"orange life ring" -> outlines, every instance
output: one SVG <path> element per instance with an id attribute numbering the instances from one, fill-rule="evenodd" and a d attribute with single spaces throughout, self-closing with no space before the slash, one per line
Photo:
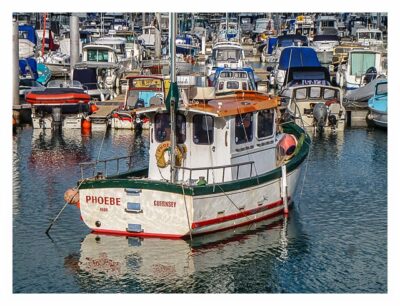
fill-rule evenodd
<path id="1" fill-rule="evenodd" d="M 169 160 L 168 163 L 165 159 L 164 154 L 166 150 L 170 149 L 170 141 L 164 141 L 157 147 L 155 155 L 157 163 L 158 168 L 164 168 L 169 164 Z M 175 147 L 175 151 L 176 157 L 175 162 L 176 166 L 181 166 L 182 162 L 185 157 L 187 150 L 186 145 L 182 144 L 184 145 L 178 145 Z"/>

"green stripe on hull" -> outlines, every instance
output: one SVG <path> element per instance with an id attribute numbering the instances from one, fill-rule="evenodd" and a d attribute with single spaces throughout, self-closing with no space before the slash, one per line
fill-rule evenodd
<path id="1" fill-rule="evenodd" d="M 79 189 L 113 188 L 132 188 L 154 190 L 180 194 L 183 194 L 182 185 L 178 184 L 172 184 L 168 182 L 155 181 L 144 179 L 140 179 L 128 178 L 131 177 L 140 177 L 146 175 L 149 169 L 143 169 L 132 172 L 99 180 L 91 180 L 82 183 Z M 278 168 L 257 177 L 242 179 L 231 182 L 212 184 L 201 186 L 184 186 L 184 191 L 185 195 L 195 196 L 221 193 L 221 187 L 225 193 L 258 185 L 281 177 L 281 168 Z M 305 140 L 297 155 L 290 160 L 286 165 L 288 173 L 294 170 L 301 165 L 301 164 L 308 155 L 310 139 L 308 135 L 306 134 Z M 305 132 L 298 126 L 292 123 L 288 123 L 283 126 L 284 132 L 294 134 L 298 138 Z"/>

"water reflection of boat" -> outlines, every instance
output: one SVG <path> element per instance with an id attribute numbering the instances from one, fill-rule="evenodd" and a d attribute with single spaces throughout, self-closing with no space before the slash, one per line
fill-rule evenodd
<path id="1" fill-rule="evenodd" d="M 100 235 L 92 233 L 88 234 L 81 244 L 81 251 L 79 260 L 74 254 L 65 257 L 65 265 L 70 269 L 78 273 L 80 277 L 108 277 L 114 280 L 133 278 L 144 283 L 150 282 L 152 286 L 158 283 L 172 282 L 178 279 L 182 280 L 198 272 L 206 272 L 222 266 L 233 265 L 243 258 L 249 263 L 254 255 L 259 259 L 272 254 L 282 260 L 286 259 L 288 255 L 288 244 L 296 234 L 295 223 L 282 216 L 277 217 L 258 223 L 236 229 L 194 238 L 191 243 L 181 240 L 173 240 L 105 235 Z"/>
<path id="2" fill-rule="evenodd" d="M 29 159 L 29 166 L 37 168 L 43 168 L 44 171 L 48 171 L 51 169 L 58 170 L 67 166 L 75 167 L 77 163 L 89 160 L 89 155 L 86 151 L 83 145 L 84 139 L 81 135 L 81 131 L 79 130 L 65 129 L 60 133 L 49 130 L 41 129 L 33 129 L 32 140 L 32 148 L 31 155 Z"/>

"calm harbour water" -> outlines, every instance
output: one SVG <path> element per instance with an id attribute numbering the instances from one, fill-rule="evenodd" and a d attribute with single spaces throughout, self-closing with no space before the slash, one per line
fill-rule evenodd
<path id="1" fill-rule="evenodd" d="M 138 165 L 148 161 L 148 142 L 146 134 L 136 138 L 132 131 L 108 131 L 104 138 L 104 132 L 94 132 L 89 136 L 81 136 L 80 131 L 68 131 L 62 135 L 33 130 L 30 126 L 18 130 L 13 139 L 13 293 L 167 293 L 278 293 L 282 292 L 305 293 L 387 293 L 387 133 L 381 130 L 359 129 L 347 129 L 343 134 L 315 136 L 309 158 L 305 164 L 295 198 L 295 204 L 287 220 L 280 217 L 244 228 L 195 239 L 192 244 L 182 240 L 140 239 L 92 234 L 80 219 L 78 208 L 68 206 L 50 232 L 50 237 L 44 234 L 47 228 L 64 204 L 63 195 L 66 189 L 75 185 L 80 176 L 78 163 L 96 159 L 101 145 L 100 159 L 134 154 Z"/>

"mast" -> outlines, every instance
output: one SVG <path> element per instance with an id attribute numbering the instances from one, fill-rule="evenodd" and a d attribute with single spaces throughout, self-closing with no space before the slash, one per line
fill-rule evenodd
<path id="1" fill-rule="evenodd" d="M 228 39 L 228 24 L 229 14 L 230 13 L 226 12 L 226 28 L 225 37 L 227 41 Z"/>
<path id="2" fill-rule="evenodd" d="M 170 182 L 173 183 L 175 182 L 175 159 L 176 137 L 176 129 L 175 106 L 178 102 L 175 98 L 173 94 L 173 89 L 176 83 L 176 68 L 175 70 L 176 62 L 176 50 L 175 46 L 176 34 L 176 13 L 169 13 L 169 43 L 170 65 L 170 109 L 170 122 L 171 126 L 170 143 L 170 154 Z"/>
<path id="3" fill-rule="evenodd" d="M 41 56 L 44 57 L 45 47 L 45 42 L 46 30 L 47 14 L 48 13 L 44 13 L 43 16 L 43 29 L 42 46 L 42 52 Z M 50 33 L 49 35 L 49 48 L 50 46 Z"/>

